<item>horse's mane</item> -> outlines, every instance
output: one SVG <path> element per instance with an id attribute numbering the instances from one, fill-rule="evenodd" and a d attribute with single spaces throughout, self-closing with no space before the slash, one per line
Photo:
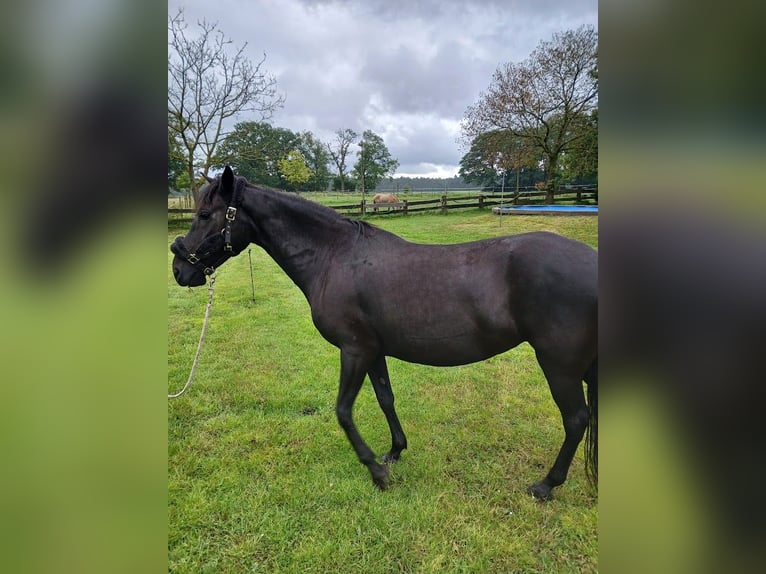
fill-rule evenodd
<path id="1" fill-rule="evenodd" d="M 342 222 L 355 228 L 359 236 L 366 236 L 377 228 L 364 221 L 347 217 L 338 213 L 333 209 L 290 192 L 264 185 L 250 183 L 244 177 L 238 176 L 235 180 L 235 190 L 239 193 L 246 193 L 246 190 L 264 191 L 269 194 L 276 195 L 284 202 L 295 207 L 299 211 L 310 217 L 312 215 L 325 220 Z M 213 196 L 220 185 L 220 176 L 211 182 L 202 186 L 199 191 L 198 210 L 211 205 Z"/>
<path id="2" fill-rule="evenodd" d="M 364 221 L 347 217 L 337 212 L 333 209 L 316 202 L 304 198 L 299 195 L 279 189 L 260 185 L 253 184 L 246 182 L 248 188 L 259 190 L 278 195 L 287 204 L 293 206 L 297 210 L 303 213 L 308 217 L 316 217 L 328 221 L 340 222 L 352 226 L 360 236 L 366 236 L 376 228 Z"/>

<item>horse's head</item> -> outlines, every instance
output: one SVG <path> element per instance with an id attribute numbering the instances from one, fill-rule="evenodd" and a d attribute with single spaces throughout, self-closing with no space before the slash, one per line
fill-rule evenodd
<path id="1" fill-rule="evenodd" d="M 246 183 L 244 179 L 235 177 L 231 168 L 227 166 L 220 177 L 212 180 L 199 195 L 197 211 L 187 235 L 177 237 L 171 246 L 171 250 L 174 254 L 173 267 L 174 277 L 180 286 L 197 286 L 205 284 L 206 276 L 211 274 L 228 259 L 240 253 L 250 242 L 248 227 L 240 220 L 246 217 L 239 209 L 242 199 L 241 194 Z"/>

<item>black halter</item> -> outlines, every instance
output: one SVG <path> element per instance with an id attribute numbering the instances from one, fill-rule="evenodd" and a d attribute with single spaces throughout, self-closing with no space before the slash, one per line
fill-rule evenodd
<path id="1" fill-rule="evenodd" d="M 240 180 L 235 186 L 231 203 L 227 208 L 225 216 L 225 227 L 218 233 L 205 238 L 194 252 L 190 252 L 183 242 L 184 236 L 177 236 L 171 247 L 171 251 L 194 266 L 202 267 L 204 274 L 209 275 L 215 272 L 215 265 L 219 265 L 229 258 L 233 250 L 231 239 L 231 225 L 235 221 L 238 209 L 242 201 L 242 190 L 244 186 L 244 180 Z M 222 244 L 225 256 L 222 261 L 220 256 L 216 256 Z"/>

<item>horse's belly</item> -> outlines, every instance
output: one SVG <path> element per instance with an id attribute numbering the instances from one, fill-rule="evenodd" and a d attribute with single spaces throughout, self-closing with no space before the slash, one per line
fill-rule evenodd
<path id="1" fill-rule="evenodd" d="M 476 334 L 419 336 L 413 335 L 401 337 L 389 342 L 384 341 L 384 354 L 409 362 L 437 366 L 454 366 L 468 364 L 484 360 L 514 347 L 521 342 L 517 334 L 511 331 L 504 332 Z"/>

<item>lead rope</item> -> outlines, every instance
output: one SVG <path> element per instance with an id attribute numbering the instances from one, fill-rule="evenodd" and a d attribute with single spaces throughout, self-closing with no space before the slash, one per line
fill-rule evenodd
<path id="1" fill-rule="evenodd" d="M 181 391 L 175 394 L 168 394 L 168 399 L 174 399 L 179 397 L 185 393 L 191 386 L 195 373 L 198 361 L 204 340 L 205 333 L 208 325 L 209 315 L 213 300 L 214 290 L 215 276 L 211 276 L 209 283 L 209 297 L 206 308 L 203 325 L 196 353 L 188 379 Z"/>

